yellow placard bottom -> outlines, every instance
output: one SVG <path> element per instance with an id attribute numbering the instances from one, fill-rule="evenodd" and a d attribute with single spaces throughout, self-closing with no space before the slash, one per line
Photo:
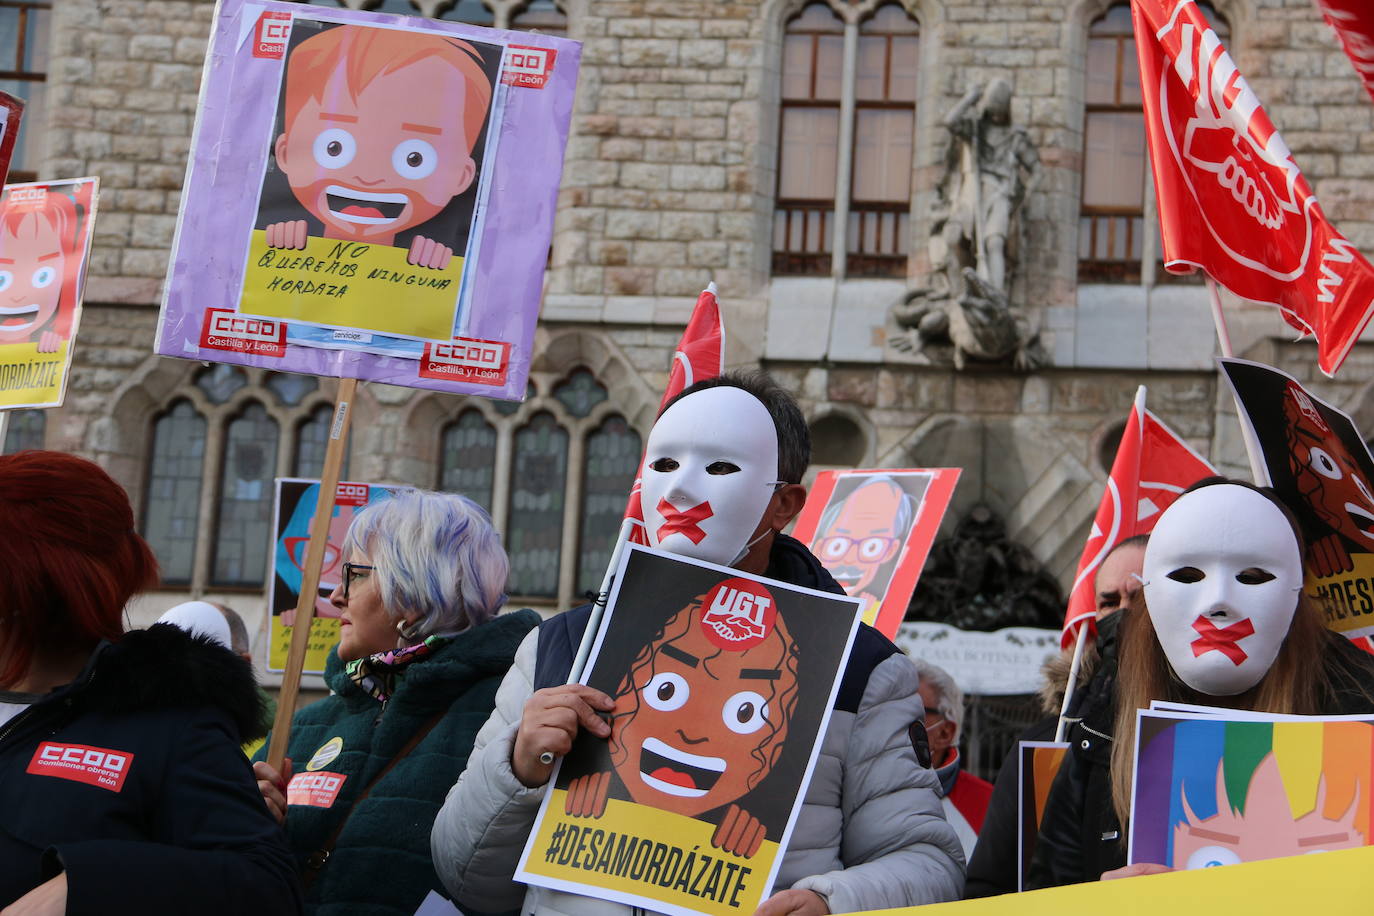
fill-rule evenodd
<path id="1" fill-rule="evenodd" d="M 69 341 L 62 341 L 55 352 L 41 354 L 36 343 L 0 344 L 0 407 L 32 407 L 53 406 L 60 403 L 68 360 Z"/>
<path id="2" fill-rule="evenodd" d="M 303 667 L 303 673 L 323 674 L 330 649 L 339 641 L 340 622 L 338 618 L 313 617 L 310 637 Z M 286 667 L 294 626 L 282 626 L 280 615 L 272 615 L 270 622 L 268 670 L 281 671 Z"/>
<path id="3" fill-rule="evenodd" d="M 554 879 L 559 887 L 586 894 L 563 883 L 575 883 L 709 914 L 752 914 L 760 902 L 779 849 L 777 843 L 765 840 L 756 854 L 748 859 L 718 850 L 710 842 L 716 825 L 670 812 L 613 799 L 608 800 L 604 814 L 598 818 L 569 816 L 564 813 L 565 790 L 554 789 L 524 869 L 527 874 Z"/>
<path id="4" fill-rule="evenodd" d="M 1102 881 L 940 905 L 870 911 L 871 916 L 1065 916 L 1069 914 L 1110 914 L 1114 916 L 1166 916 L 1243 914 L 1247 916 L 1293 916 L 1314 906 L 1333 914 L 1368 912 L 1374 893 L 1374 848 L 1369 847 L 1110 881 Z"/>

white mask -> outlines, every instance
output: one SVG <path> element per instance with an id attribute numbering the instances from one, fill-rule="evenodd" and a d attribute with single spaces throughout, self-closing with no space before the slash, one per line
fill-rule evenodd
<path id="1" fill-rule="evenodd" d="M 1205 487 L 1180 497 L 1162 514 L 1148 541 L 1143 568 L 1144 590 L 1151 620 L 1162 648 L 1179 679 L 1195 690 L 1214 696 L 1232 696 L 1246 691 L 1262 679 L 1274 661 L 1289 630 L 1303 581 L 1303 569 L 1298 542 L 1284 513 L 1265 496 L 1246 487 L 1222 484 Z"/>
<path id="2" fill-rule="evenodd" d="M 778 479 L 778 445 L 775 425 L 765 406 L 751 394 L 739 388 L 724 386 L 698 391 L 674 403 L 656 422 L 648 439 L 641 494 L 648 544 L 666 551 L 723 565 L 732 565 L 743 556 L 771 498 Z"/>

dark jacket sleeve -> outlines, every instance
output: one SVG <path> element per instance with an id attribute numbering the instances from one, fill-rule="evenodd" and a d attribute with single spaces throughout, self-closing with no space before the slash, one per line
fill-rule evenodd
<path id="1" fill-rule="evenodd" d="M 112 900 L 121 912 L 157 913 L 192 900 L 200 914 L 298 914 L 302 908 L 301 891 L 284 837 L 266 809 L 228 719 L 218 712 L 199 711 L 182 718 L 163 778 L 163 790 L 157 809 L 149 812 L 151 832 L 157 841 L 93 840 L 64 843 L 49 849 L 45 861 L 46 878 L 65 870 L 68 883 L 68 915 L 109 913 Z"/>

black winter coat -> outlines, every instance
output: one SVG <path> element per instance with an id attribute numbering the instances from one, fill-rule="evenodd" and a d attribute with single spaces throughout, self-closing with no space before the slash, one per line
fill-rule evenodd
<path id="1" fill-rule="evenodd" d="M 165 624 L 126 634 L 117 644 L 101 643 L 76 681 L 44 697 L 0 728 L 0 908 L 65 870 L 69 916 L 86 914 L 191 912 L 232 916 L 300 913 L 301 897 L 290 853 L 260 794 L 240 744 L 261 735 L 262 707 L 249 664 L 213 642 Z"/>
<path id="2" fill-rule="evenodd" d="M 1114 638 L 1102 647 L 1102 663 L 1079 699 L 1075 698 L 1066 738 L 1071 746 L 1049 796 L 1030 872 L 1029 887 L 1033 889 L 1099 880 L 1102 873 L 1126 865 L 1126 838 L 1113 808 L 1110 767 L 1116 706 L 1117 646 Z M 1322 656 L 1332 691 L 1320 701 L 1319 713 L 1326 715 L 1374 713 L 1374 657 L 1335 633 L 1327 632 Z M 1107 621 L 1123 618 L 1127 610 L 1107 617 Z"/>

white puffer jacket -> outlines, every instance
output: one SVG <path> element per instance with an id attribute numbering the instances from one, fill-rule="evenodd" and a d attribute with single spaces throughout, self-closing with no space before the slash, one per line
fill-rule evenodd
<path id="1" fill-rule="evenodd" d="M 804 888 L 822 895 L 833 914 L 958 900 L 963 890 L 964 858 L 959 840 L 943 814 L 936 774 L 918 764 L 907 729 L 924 716 L 914 665 L 874 629 L 861 626 L 844 680 L 858 689 L 841 689 L 804 802 L 773 889 Z M 539 629 L 525 639 L 498 693 L 495 710 L 480 731 L 466 769 L 449 794 L 432 830 L 432 855 L 438 874 L 460 905 L 486 912 L 520 909 L 527 916 L 584 916 L 632 913 L 632 907 L 516 883 L 511 880 L 546 788 L 528 789 L 515 778 L 509 761 L 524 703 L 533 693 Z"/>

